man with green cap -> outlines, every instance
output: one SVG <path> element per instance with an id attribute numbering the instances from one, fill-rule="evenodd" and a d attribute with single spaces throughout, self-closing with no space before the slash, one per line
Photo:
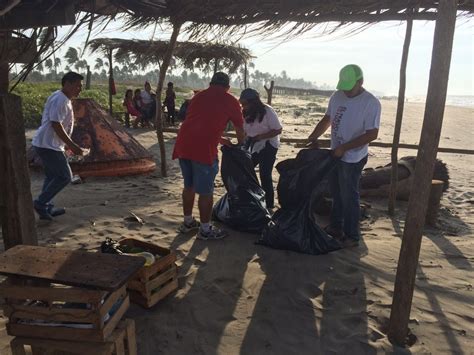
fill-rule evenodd
<path id="1" fill-rule="evenodd" d="M 330 224 L 326 229 L 328 233 L 340 241 L 346 247 L 358 246 L 360 237 L 359 218 L 360 214 L 359 197 L 359 182 L 363 167 L 367 162 L 369 143 L 377 138 L 380 121 L 381 105 L 378 99 L 363 88 L 363 73 L 360 67 L 354 64 L 348 64 L 340 70 L 337 91 L 331 96 L 326 113 L 309 137 L 309 141 L 316 143 L 318 138 L 331 126 L 331 149 L 334 157 L 339 159 L 337 165 L 329 179 L 333 200 L 331 213 Z"/>

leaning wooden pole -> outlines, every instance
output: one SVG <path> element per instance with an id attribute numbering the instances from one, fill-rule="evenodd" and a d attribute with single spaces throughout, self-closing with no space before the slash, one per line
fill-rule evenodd
<path id="1" fill-rule="evenodd" d="M 167 177 L 166 150 L 164 140 L 162 119 L 163 113 L 161 108 L 162 96 L 163 87 L 167 70 L 170 64 L 173 53 L 176 46 L 177 40 L 181 27 L 181 23 L 173 23 L 173 31 L 170 40 L 169 45 L 160 68 L 159 79 L 157 88 L 156 93 L 156 131 L 157 137 L 159 144 L 160 149 L 161 165 L 161 173 L 163 177 Z"/>
<path id="2" fill-rule="evenodd" d="M 398 171 L 398 148 L 402 123 L 404 107 L 406 83 L 406 72 L 409 50 L 412 35 L 413 19 L 409 19 L 407 22 L 406 33 L 403 48 L 400 70 L 400 78 L 398 100 L 395 125 L 393 139 L 393 144 L 391 154 L 391 162 L 392 166 L 391 175 L 391 180 L 389 198 L 388 211 L 390 215 L 394 215 L 395 209 L 395 204 L 397 193 Z"/>
<path id="3" fill-rule="evenodd" d="M 113 59 L 112 54 L 113 50 L 109 49 L 107 55 L 108 53 L 109 69 L 109 83 L 108 87 L 109 101 L 109 112 L 112 116 L 113 111 L 112 96 L 113 96 L 112 89 L 114 84 L 113 71 Z"/>
<path id="4" fill-rule="evenodd" d="M 458 0 L 440 0 L 438 6 L 429 82 L 422 130 L 413 184 L 416 188 L 412 191 L 408 204 L 407 214 L 397 270 L 388 333 L 389 340 L 398 344 L 405 344 L 408 331 L 408 325 L 413 295 L 422 235 L 430 192 L 433 172 L 441 131 L 446 98 L 451 57 L 456 18 Z"/>

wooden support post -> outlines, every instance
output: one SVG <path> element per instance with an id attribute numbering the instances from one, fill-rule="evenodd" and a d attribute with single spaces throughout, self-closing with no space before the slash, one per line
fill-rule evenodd
<path id="1" fill-rule="evenodd" d="M 426 220 L 425 224 L 434 227 L 436 227 L 438 219 L 439 212 L 443 191 L 444 186 L 444 182 L 439 180 L 432 180 L 430 193 L 429 197 L 428 208 L 426 216 Z"/>
<path id="2" fill-rule="evenodd" d="M 244 88 L 247 88 L 248 86 L 248 77 L 247 79 L 248 73 L 247 62 L 245 62 L 244 65 Z"/>
<path id="3" fill-rule="evenodd" d="M 3 238 L 5 249 L 21 244 L 37 245 L 36 227 L 35 222 L 26 153 L 26 144 L 24 124 L 20 97 L 12 94 L 0 94 L 0 212 Z"/>
<path id="4" fill-rule="evenodd" d="M 219 63 L 219 62 L 218 58 L 214 58 L 214 74 L 218 71 Z"/>
<path id="5" fill-rule="evenodd" d="M 169 45 L 160 68 L 159 79 L 157 88 L 156 93 L 156 131 L 157 137 L 159 144 L 160 149 L 161 167 L 161 173 L 163 177 L 167 176 L 166 154 L 166 150 L 164 141 L 163 130 L 163 124 L 162 119 L 163 113 L 161 107 L 163 87 L 167 70 L 169 66 L 174 50 L 176 46 L 177 40 L 181 27 L 182 23 L 173 23 L 173 31 L 170 40 Z"/>
<path id="6" fill-rule="evenodd" d="M 426 215 L 433 172 L 441 130 L 445 105 L 456 18 L 458 0 L 440 0 L 437 12 L 437 17 L 434 36 L 431 67 L 423 124 L 414 178 L 414 189 L 410 196 L 396 277 L 388 332 L 388 336 L 391 341 L 401 345 L 405 344 L 408 331 L 408 324 L 412 302 L 423 229 Z"/>
<path id="7" fill-rule="evenodd" d="M 267 96 L 267 104 L 270 105 L 271 105 L 272 101 L 272 98 L 274 86 L 274 82 L 273 79 L 270 83 L 270 87 L 268 89 L 265 83 L 264 88 L 266 90 Z"/>
<path id="8" fill-rule="evenodd" d="M 112 97 L 112 88 L 114 84 L 113 71 L 113 61 L 112 54 L 113 50 L 111 49 L 108 50 L 109 72 L 109 112 L 111 116 L 113 112 Z"/>
<path id="9" fill-rule="evenodd" d="M 85 89 L 88 90 L 91 88 L 91 74 L 90 67 L 91 66 L 87 65 L 86 82 Z"/>
<path id="10" fill-rule="evenodd" d="M 393 138 L 393 142 L 391 154 L 391 162 L 392 166 L 391 175 L 391 181 L 389 194 L 388 215 L 394 215 L 397 192 L 398 174 L 398 148 L 402 123 L 405 97 L 406 81 L 406 70 L 413 25 L 413 19 L 408 19 L 407 24 L 406 33 L 403 48 L 400 71 L 400 79 L 396 119 Z"/>

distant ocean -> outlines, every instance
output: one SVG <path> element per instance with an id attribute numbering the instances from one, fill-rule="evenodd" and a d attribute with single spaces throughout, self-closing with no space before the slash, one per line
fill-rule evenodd
<path id="1" fill-rule="evenodd" d="M 472 95 L 447 95 L 446 105 L 474 108 L 474 96 Z M 425 102 L 426 98 L 427 97 L 419 96 L 416 96 L 412 97 L 408 97 L 408 101 L 411 102 Z"/>

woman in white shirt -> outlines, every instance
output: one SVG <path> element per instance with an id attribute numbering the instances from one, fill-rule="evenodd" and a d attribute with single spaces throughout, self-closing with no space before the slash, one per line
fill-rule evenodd
<path id="1" fill-rule="evenodd" d="M 261 185 L 265 192 L 266 207 L 270 209 L 274 208 L 274 193 L 272 176 L 272 172 L 280 142 L 279 137 L 282 131 L 282 126 L 280 121 L 274 110 L 270 106 L 263 103 L 260 99 L 259 93 L 255 89 L 248 88 L 243 90 L 240 96 L 240 102 L 243 108 L 244 124 L 244 129 L 246 136 L 246 144 L 252 155 L 252 160 L 255 166 L 259 165 Z"/>

